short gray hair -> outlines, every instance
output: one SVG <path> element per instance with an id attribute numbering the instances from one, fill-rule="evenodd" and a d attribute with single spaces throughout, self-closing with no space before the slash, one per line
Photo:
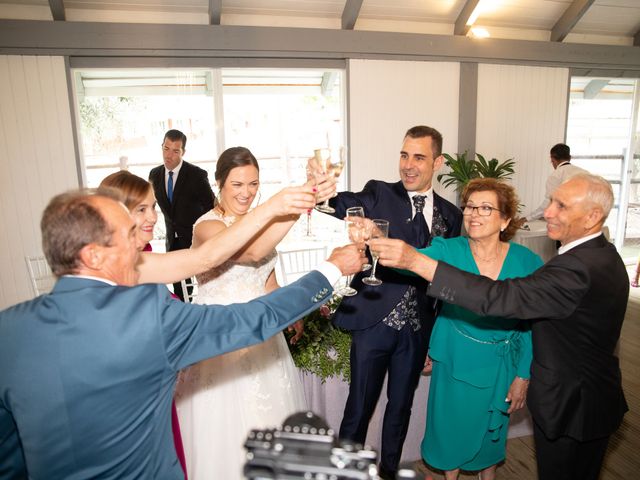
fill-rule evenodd
<path id="1" fill-rule="evenodd" d="M 614 200 L 613 190 L 609 182 L 601 176 L 587 173 L 580 173 L 567 180 L 582 180 L 588 184 L 586 199 L 591 203 L 600 208 L 603 213 L 603 222 L 606 220 L 613 206 Z"/>

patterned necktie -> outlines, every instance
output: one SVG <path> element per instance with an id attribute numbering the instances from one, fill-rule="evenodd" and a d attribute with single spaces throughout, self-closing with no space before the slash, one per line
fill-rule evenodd
<path id="1" fill-rule="evenodd" d="M 415 195 L 412 199 L 416 212 L 412 222 L 412 228 L 414 233 L 414 237 L 416 241 L 415 246 L 418 248 L 422 248 L 427 246 L 429 235 L 429 230 L 423 212 L 426 196 L 422 195 Z"/>
<path id="2" fill-rule="evenodd" d="M 173 185 L 174 187 L 173 180 L 173 176 L 174 172 L 172 171 L 168 171 L 169 176 L 167 188 L 167 196 L 170 203 L 172 203 L 173 193 Z"/>

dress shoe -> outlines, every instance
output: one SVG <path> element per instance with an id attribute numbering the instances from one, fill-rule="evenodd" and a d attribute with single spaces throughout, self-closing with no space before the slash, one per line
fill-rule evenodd
<path id="1" fill-rule="evenodd" d="M 396 480 L 396 476 L 395 472 L 391 472 L 386 470 L 386 469 L 380 465 L 378 471 L 378 476 L 379 476 L 381 480 Z"/>

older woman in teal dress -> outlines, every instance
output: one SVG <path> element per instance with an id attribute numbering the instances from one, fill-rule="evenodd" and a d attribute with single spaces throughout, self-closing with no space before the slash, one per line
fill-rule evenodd
<path id="1" fill-rule="evenodd" d="M 459 470 L 478 471 L 483 480 L 495 479 L 496 465 L 505 458 L 505 448 L 510 413 L 524 406 L 532 357 L 531 332 L 527 322 L 490 317 L 480 317 L 469 311 L 451 304 L 444 304 L 435 324 L 431 338 L 429 356 L 433 363 L 427 413 L 426 433 L 421 446 L 423 458 L 430 466 L 444 471 L 447 480 L 458 479 Z M 476 179 L 469 182 L 462 195 L 462 208 L 467 236 L 447 239 L 436 237 L 430 247 L 418 251 L 435 259 L 444 260 L 461 269 L 495 279 L 525 277 L 543 264 L 538 256 L 523 246 L 509 242 L 521 222 L 515 221 L 518 200 L 512 187 L 495 179 Z M 406 257 L 411 247 L 396 240 L 375 241 L 382 262 L 393 257 Z M 406 267 L 401 262 L 387 265 Z"/>

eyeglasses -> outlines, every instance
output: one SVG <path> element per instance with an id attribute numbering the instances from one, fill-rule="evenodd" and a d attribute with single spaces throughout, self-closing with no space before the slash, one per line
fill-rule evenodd
<path id="1" fill-rule="evenodd" d="M 460 207 L 463 214 L 469 216 L 475 211 L 477 215 L 486 217 L 491 215 L 494 210 L 500 213 L 500 209 L 486 205 L 475 206 L 467 205 L 463 205 Z"/>

